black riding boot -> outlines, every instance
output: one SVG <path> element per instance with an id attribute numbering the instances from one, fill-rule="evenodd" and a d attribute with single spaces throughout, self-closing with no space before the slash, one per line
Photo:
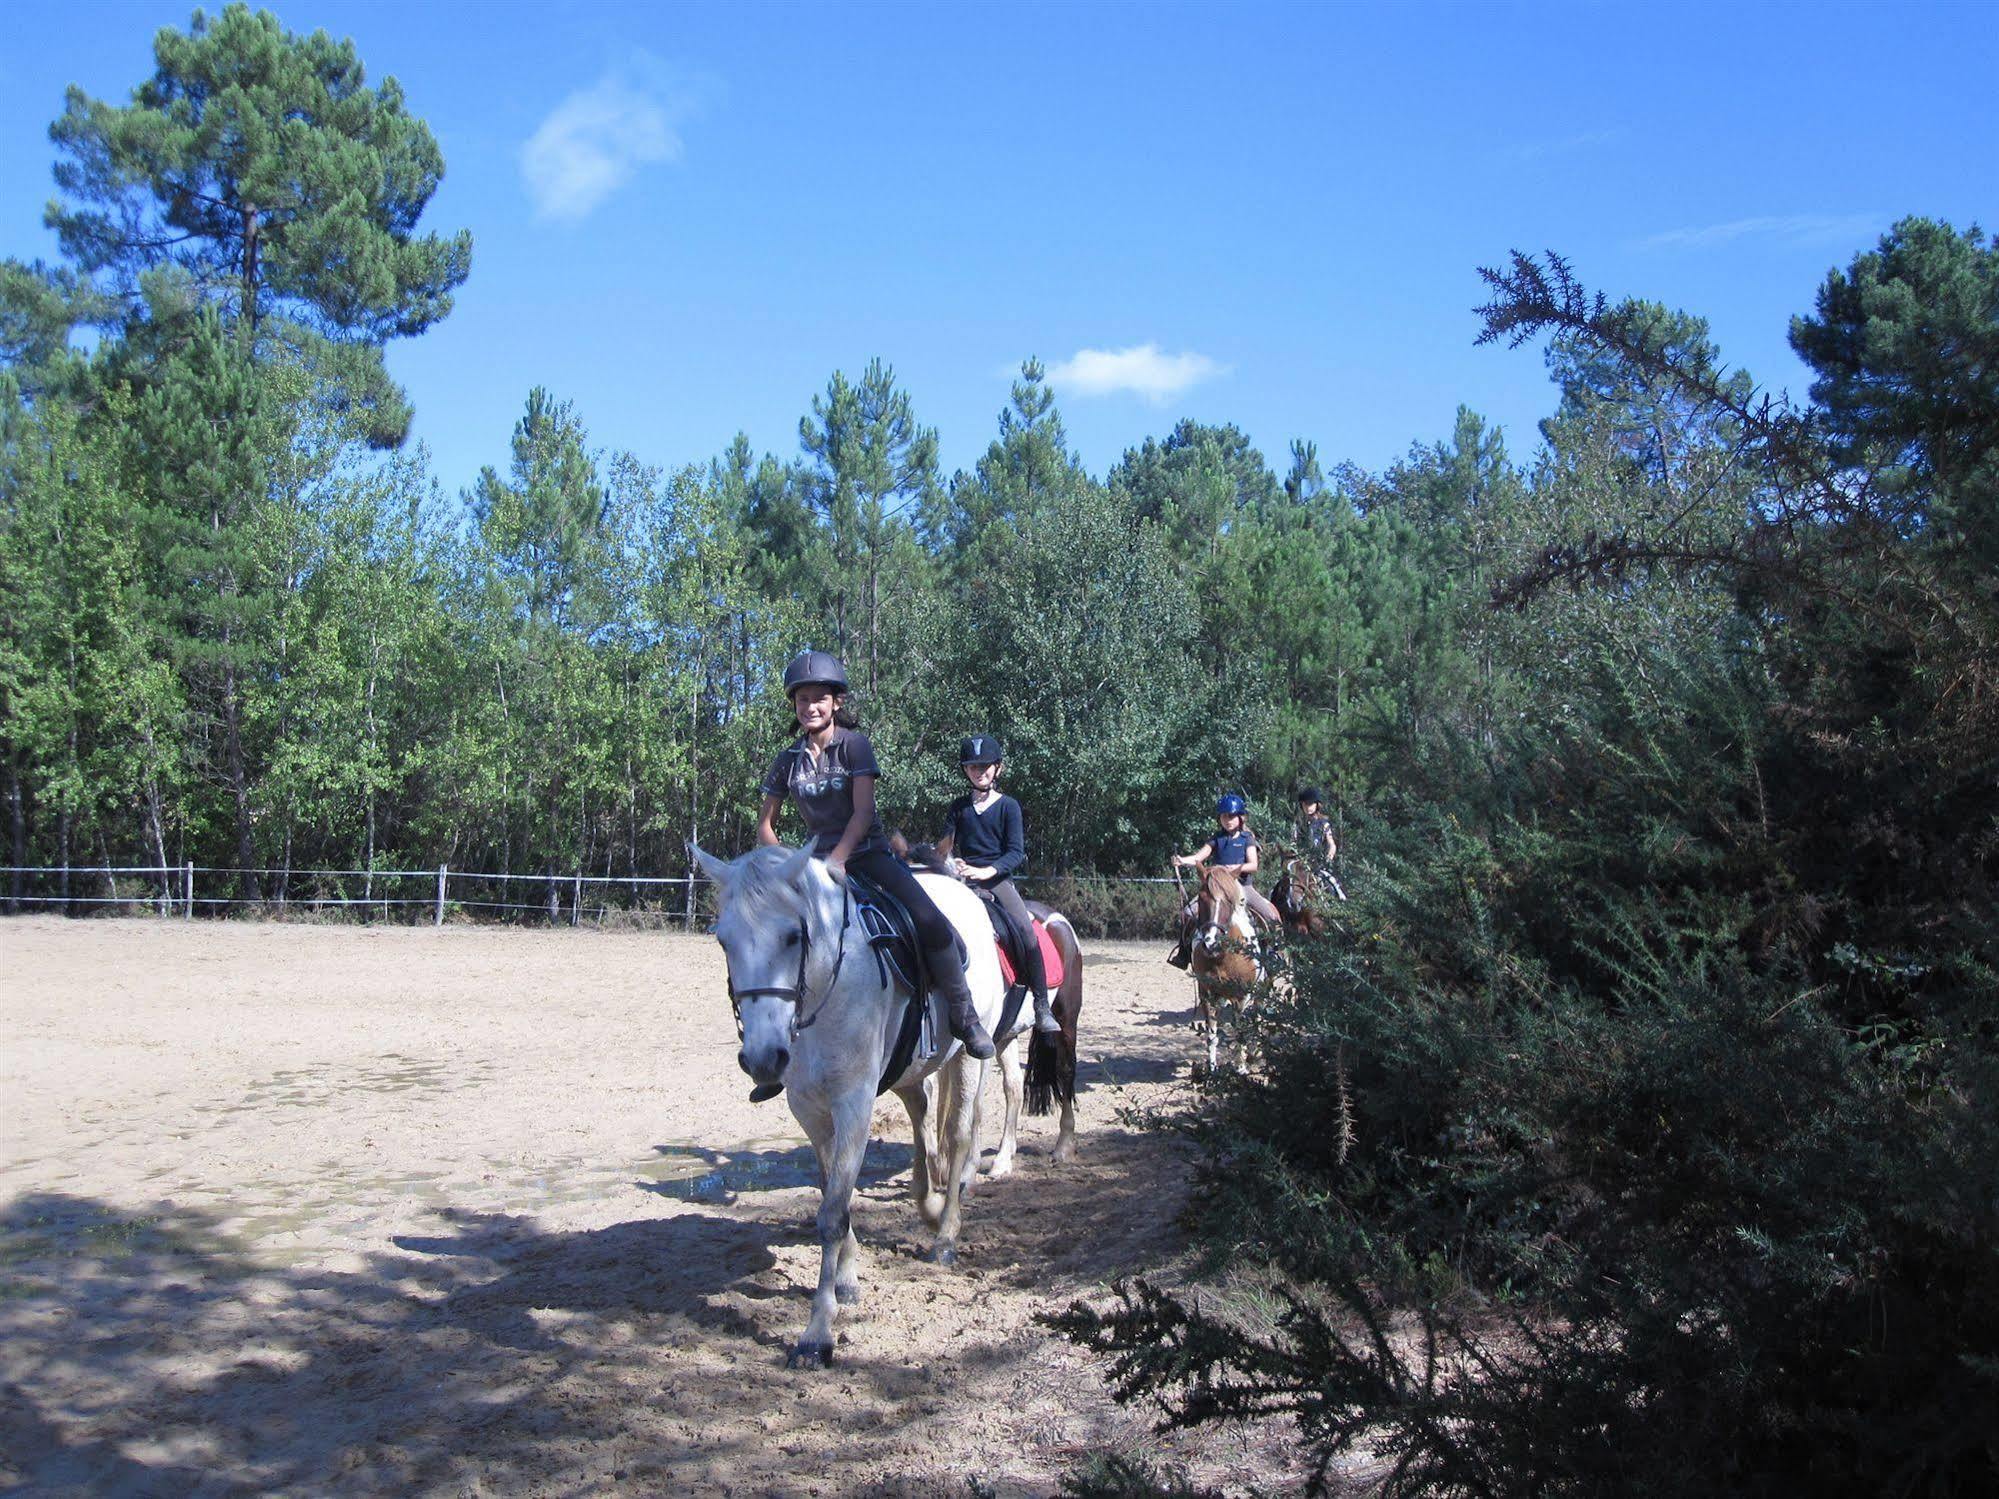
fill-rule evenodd
<path id="1" fill-rule="evenodd" d="M 1050 998 L 1045 990 L 1034 994 L 1034 1028 L 1039 1032 L 1054 1034 L 1060 1033 L 1061 1027 L 1053 1012 Z"/>
<path id="2" fill-rule="evenodd" d="M 952 1035 L 962 1042 L 967 1053 L 975 1059 L 988 1059 L 994 1055 L 994 1046 L 979 1017 L 967 984 L 964 966 L 955 944 L 951 944 L 925 953 L 931 985 L 947 1002 L 948 1027 Z"/>

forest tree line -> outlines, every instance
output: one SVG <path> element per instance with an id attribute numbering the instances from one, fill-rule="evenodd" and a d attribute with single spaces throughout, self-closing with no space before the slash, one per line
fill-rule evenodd
<path id="1" fill-rule="evenodd" d="M 286 894 L 290 869 L 461 868 L 558 876 L 680 875 L 688 838 L 735 850 L 751 838 L 757 779 L 789 728 L 777 672 L 807 643 L 844 655 L 885 771 L 881 798 L 891 821 L 927 832 L 955 787 L 954 744 L 975 729 L 1000 735 L 1031 832 L 1034 871 L 1160 872 L 1166 851 L 1197 841 L 1218 790 L 1245 789 L 1280 834 L 1297 783 L 1324 782 L 1342 807 L 1442 722 L 1485 736 L 1519 701 L 1494 652 L 1510 626 L 1487 608 L 1490 588 L 1540 537 L 1591 451 L 1624 440 L 1587 399 L 1579 360 L 1556 369 L 1564 410 L 1545 456 L 1523 471 L 1475 415 L 1381 476 L 1325 466 L 1304 440 L 1275 468 L 1236 428 L 1183 422 L 1094 477 L 1075 456 L 1040 365 L 1024 363 L 985 455 L 968 471 L 944 473 L 936 434 L 882 360 L 833 376 L 802 414 L 796 452 L 760 455 L 741 437 L 722 455 L 680 464 L 592 447 L 585 412 L 537 387 L 469 492 L 449 495 L 404 442 L 412 412 L 383 367 L 382 348 L 436 324 L 471 270 L 470 236 L 417 229 L 444 163 L 393 82 L 371 89 L 352 48 L 235 7 L 156 43 L 158 69 L 123 106 L 72 92 L 53 130 L 59 263 L 0 266 L 6 623 L 0 684 L 9 864 L 234 867 L 244 900 Z M 1696 320 L 1666 319 L 1670 337 L 1700 342 Z"/>

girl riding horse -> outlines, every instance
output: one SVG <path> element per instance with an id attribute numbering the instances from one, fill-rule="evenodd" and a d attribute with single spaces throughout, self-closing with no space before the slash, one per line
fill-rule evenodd
<path id="1" fill-rule="evenodd" d="M 762 846 L 780 842 L 773 823 L 788 796 L 797 806 L 809 833 L 811 847 L 837 879 L 850 869 L 901 903 L 914 921 L 932 985 L 947 1001 L 949 1029 L 972 1057 L 983 1060 L 995 1054 L 966 983 L 964 964 L 952 926 L 900 859 L 891 850 L 876 809 L 876 782 L 880 773 L 871 745 L 847 709 L 848 684 L 842 661 L 828 653 L 806 649 L 785 668 L 784 685 L 800 734 L 796 741 L 778 754 L 764 780 L 757 838 Z M 781 1086 L 766 1082 L 753 1091 L 757 1102 L 776 1095 Z"/>
<path id="2" fill-rule="evenodd" d="M 1002 905 L 1020 933 L 1033 934 L 1032 918 L 1012 878 L 1025 863 L 1024 824 L 1018 801 L 996 789 L 996 781 L 1003 768 L 1003 748 L 998 740 L 987 734 L 974 734 L 961 742 L 960 768 L 973 790 L 950 803 L 940 844 L 958 860 L 958 875 Z M 1045 1035 L 1061 1032 L 1048 995 L 1046 975 L 1038 942 L 1023 942 L 1023 979 L 1033 996 L 1035 1029 Z"/>
<path id="3" fill-rule="evenodd" d="M 1242 900 L 1256 917 L 1273 927 L 1282 925 L 1278 910 L 1248 883 L 1259 867 L 1258 837 L 1245 826 L 1246 801 L 1240 794 L 1226 793 L 1216 801 L 1217 833 L 1192 854 L 1171 856 L 1173 868 L 1198 866 L 1211 860 L 1218 867 L 1230 870 L 1240 883 Z M 1180 941 L 1166 961 L 1185 969 L 1190 961 L 1189 943 L 1192 902 L 1182 910 Z"/>

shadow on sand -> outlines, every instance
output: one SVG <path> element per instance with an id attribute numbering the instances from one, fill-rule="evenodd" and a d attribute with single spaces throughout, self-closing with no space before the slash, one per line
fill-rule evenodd
<path id="1" fill-rule="evenodd" d="M 137 1215 L 91 1199 L 45 1192 L 0 1209 L 0 1489 L 83 1494 L 377 1493 L 440 1490 L 791 1492 L 778 1478 L 798 1475 L 782 1435 L 793 1428 L 821 1431 L 814 1479 L 841 1491 L 840 1463 L 864 1463 L 936 1403 L 936 1384 L 912 1327 L 869 1354 L 844 1353 L 834 1375 L 786 1374 L 780 1363 L 806 1312 L 803 1280 L 817 1265 L 801 1222 L 805 1194 L 746 1200 L 731 1214 L 707 1212 L 666 1181 L 636 1184 L 678 1200 L 635 1220 L 583 1231 L 553 1231 L 524 1216 L 440 1209 L 436 1233 L 406 1234 L 336 1267 L 272 1265 L 223 1233 L 212 1214 L 164 1203 Z M 1156 1137 L 1092 1132 L 1075 1167 L 1052 1168 L 1032 1141 L 1014 1178 L 977 1185 L 964 1247 L 973 1278 L 936 1283 L 970 1288 L 982 1276 L 1049 1296 L 1087 1293 L 1116 1273 L 1157 1263 L 1179 1238 L 1169 1226 L 1183 1196 L 1184 1164 Z M 810 1149 L 703 1152 L 666 1146 L 660 1159 L 733 1195 L 810 1185 Z M 902 1196 L 907 1144 L 875 1142 L 863 1239 L 884 1261 L 924 1235 Z M 1018 1357 L 1042 1336 L 1021 1328 L 998 1343 Z M 904 1260 L 915 1278 L 949 1274 Z M 953 1360 L 980 1345 L 951 1343 Z"/>

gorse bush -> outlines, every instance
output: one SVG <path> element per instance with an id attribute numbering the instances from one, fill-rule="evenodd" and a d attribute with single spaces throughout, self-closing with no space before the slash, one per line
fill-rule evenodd
<path id="1" fill-rule="evenodd" d="M 1346 934 L 1294 954 L 1295 1003 L 1265 1011 L 1263 1071 L 1222 1081 L 1192 1121 L 1209 1162 L 1192 1211 L 1211 1245 L 1274 1267 L 1294 1290 L 1274 1330 L 1238 1324 L 1194 1298 L 1126 1285 L 1110 1309 L 1071 1308 L 1059 1325 L 1111 1355 L 1122 1394 L 1157 1399 L 1172 1423 L 1279 1414 L 1295 1417 L 1323 1473 L 1359 1450 L 1389 1458 L 1388 1492 L 1485 1494 L 1987 1494 L 1999 1485 L 1999 732 L 1991 691 L 1999 601 L 1981 565 L 1999 508 L 1974 476 L 1993 472 L 1953 447 L 1948 527 L 1925 522 L 1923 444 L 1994 431 L 1987 386 L 1942 380 L 1906 442 L 1871 415 L 1851 441 L 1843 408 L 1754 406 L 1699 340 L 1662 341 L 1658 317 L 1586 298 L 1561 265 L 1519 260 L 1503 278 L 1489 325 L 1501 332 L 1549 328 L 1594 385 L 1706 429 L 1733 461 L 1708 513 L 1667 525 L 1649 448 L 1621 470 L 1622 531 L 1550 510 L 1542 542 L 1498 595 L 1524 606 L 1495 641 L 1495 665 L 1540 711 L 1479 727 L 1461 714 L 1379 777 Z M 1902 225 L 1855 276 L 1950 253 L 1953 308 L 1967 267 L 1985 279 L 1984 318 L 1999 319 L 1999 258 L 1981 237 Z M 1840 399 L 1863 400 L 1868 383 L 1847 373 Z"/>

